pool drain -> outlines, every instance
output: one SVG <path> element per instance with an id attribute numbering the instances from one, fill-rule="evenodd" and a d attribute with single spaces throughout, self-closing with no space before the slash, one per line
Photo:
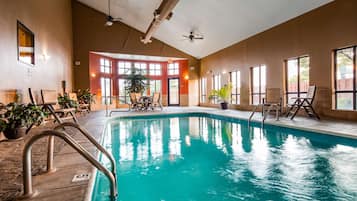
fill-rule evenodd
<path id="1" fill-rule="evenodd" d="M 90 173 L 84 173 L 82 174 L 78 174 L 74 175 L 73 180 L 72 178 L 72 182 L 77 182 L 86 181 L 90 179 L 91 175 Z"/>

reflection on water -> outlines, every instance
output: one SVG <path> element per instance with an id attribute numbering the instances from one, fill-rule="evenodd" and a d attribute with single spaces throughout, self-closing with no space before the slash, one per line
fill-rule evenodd
<path id="1" fill-rule="evenodd" d="M 107 135 L 105 139 L 106 148 L 112 151 L 115 158 L 119 161 L 118 168 L 120 200 L 249 200 L 357 200 L 357 151 L 355 140 L 350 144 L 335 144 L 336 138 L 304 133 L 285 129 L 250 127 L 243 123 L 235 123 L 203 117 L 179 117 L 181 118 L 123 120 L 112 122 L 107 128 Z M 100 175 L 97 183 L 93 200 L 107 200 L 101 195 L 109 193 L 105 187 L 108 183 L 104 176 Z M 103 159 L 104 163 L 109 164 L 107 160 Z"/>

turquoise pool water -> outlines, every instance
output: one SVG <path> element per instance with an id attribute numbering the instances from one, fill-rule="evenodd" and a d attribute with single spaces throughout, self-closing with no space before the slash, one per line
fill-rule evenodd
<path id="1" fill-rule="evenodd" d="M 249 126 L 243 121 L 211 115 L 197 114 L 187 114 L 185 115 L 172 115 L 164 117 L 146 117 L 117 119 L 109 122 L 104 140 L 105 147 L 111 151 L 117 162 L 118 187 L 119 193 L 118 200 L 125 201 L 222 201 L 245 200 L 324 200 L 328 201 L 339 200 L 357 200 L 357 140 L 353 140 L 307 132 L 271 126 L 267 126 L 262 130 L 258 124 Z M 93 191 L 92 200 L 97 201 L 104 201 L 109 200 L 109 183 L 107 179 L 102 173 L 98 173 Z M 110 167 L 107 159 L 101 157 L 102 162 Z"/>

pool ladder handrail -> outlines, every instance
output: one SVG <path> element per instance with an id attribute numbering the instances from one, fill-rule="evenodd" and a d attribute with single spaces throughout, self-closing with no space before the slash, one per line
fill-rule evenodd
<path id="1" fill-rule="evenodd" d="M 62 139 L 74 149 L 95 167 L 106 175 L 110 182 L 110 191 L 112 200 L 115 200 L 118 194 L 117 189 L 116 175 L 111 172 L 98 161 L 82 146 L 77 142 L 70 136 L 64 132 L 53 130 L 47 130 L 37 135 L 32 136 L 25 145 L 23 152 L 23 186 L 24 192 L 20 199 L 24 199 L 33 197 L 38 193 L 35 191 L 33 191 L 32 183 L 31 164 L 32 158 L 31 160 L 32 145 L 37 141 L 45 137 L 58 137 Z"/>
<path id="2" fill-rule="evenodd" d="M 53 129 L 56 130 L 64 130 L 66 126 L 67 127 L 71 127 L 76 129 L 85 137 L 100 151 L 105 155 L 107 156 L 107 157 L 110 161 L 113 175 L 117 176 L 116 175 L 116 163 L 112 155 L 101 145 L 100 145 L 92 135 L 90 135 L 88 131 L 80 125 L 72 122 L 65 122 L 58 125 Z M 54 138 L 50 136 L 49 141 L 48 147 L 47 162 L 47 172 L 53 172 L 55 169 L 53 165 L 53 161 L 54 143 Z"/>
<path id="3" fill-rule="evenodd" d="M 266 118 L 266 116 L 264 112 L 264 109 L 262 104 L 258 104 L 260 105 L 256 105 L 253 110 L 251 114 L 248 119 L 248 128 L 250 125 L 250 123 L 253 117 L 259 106 L 263 107 L 262 108 L 262 113 L 263 119 L 261 123 L 261 126 L 264 127 L 264 122 Z"/>
<path id="4" fill-rule="evenodd" d="M 250 123 L 252 118 L 254 115 L 256 111 L 259 106 L 262 106 L 262 114 L 263 118 L 261 123 L 261 127 L 265 128 L 264 127 L 264 124 L 267 117 L 267 116 L 273 108 L 274 106 L 275 108 L 275 105 L 271 105 L 269 106 L 267 111 L 264 110 L 264 105 L 262 104 L 260 105 L 258 105 L 254 107 L 253 111 L 250 116 L 248 120 L 248 127 Z M 279 120 L 279 113 L 277 110 L 276 115 L 276 119 Z"/>

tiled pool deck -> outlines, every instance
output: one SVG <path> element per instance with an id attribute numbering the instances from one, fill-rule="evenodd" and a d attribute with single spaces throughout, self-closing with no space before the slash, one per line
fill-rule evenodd
<path id="1" fill-rule="evenodd" d="M 54 163 L 57 170 L 56 172 L 48 175 L 41 175 L 33 177 L 34 188 L 39 191 L 39 195 L 31 200 L 36 200 L 67 201 L 71 200 L 76 201 L 85 200 L 88 193 L 88 181 L 72 183 L 72 179 L 75 174 L 84 173 L 91 173 L 94 168 L 84 159 L 69 146 L 61 144 L 56 141 L 58 151 L 55 155 L 55 159 Z M 16 200 L 16 195 L 20 194 L 22 179 L 22 168 L 21 155 L 24 143 L 29 138 L 15 142 L 8 142 L 4 141 L 0 143 L 0 200 Z M 282 116 L 278 122 L 272 116 L 266 120 L 266 124 L 270 124 L 307 130 L 348 137 L 357 139 L 357 123 L 353 122 L 330 120 L 324 120 L 318 121 L 313 119 L 302 117 L 296 117 L 293 121 Z M 231 110 L 220 110 L 212 108 L 194 107 L 171 107 L 166 108 L 162 111 L 148 112 L 126 112 L 124 111 L 113 113 L 112 118 L 123 116 L 152 115 L 153 114 L 167 114 L 193 112 L 203 112 L 230 117 L 245 119 L 249 118 L 250 112 Z M 80 124 L 86 128 L 97 140 L 101 139 L 103 130 L 106 122 L 109 118 L 105 116 L 105 111 L 99 111 L 80 118 Z M 38 169 L 44 165 L 46 141 L 42 143 L 34 147 L 33 154 L 34 161 L 33 169 Z M 97 153 L 94 147 L 83 137 L 78 134 L 73 133 L 75 139 L 77 140 L 93 154 Z M 35 135 L 45 128 L 37 128 L 32 131 L 31 135 Z M 253 119 L 255 121 L 261 121 L 261 115 L 257 113 Z"/>

